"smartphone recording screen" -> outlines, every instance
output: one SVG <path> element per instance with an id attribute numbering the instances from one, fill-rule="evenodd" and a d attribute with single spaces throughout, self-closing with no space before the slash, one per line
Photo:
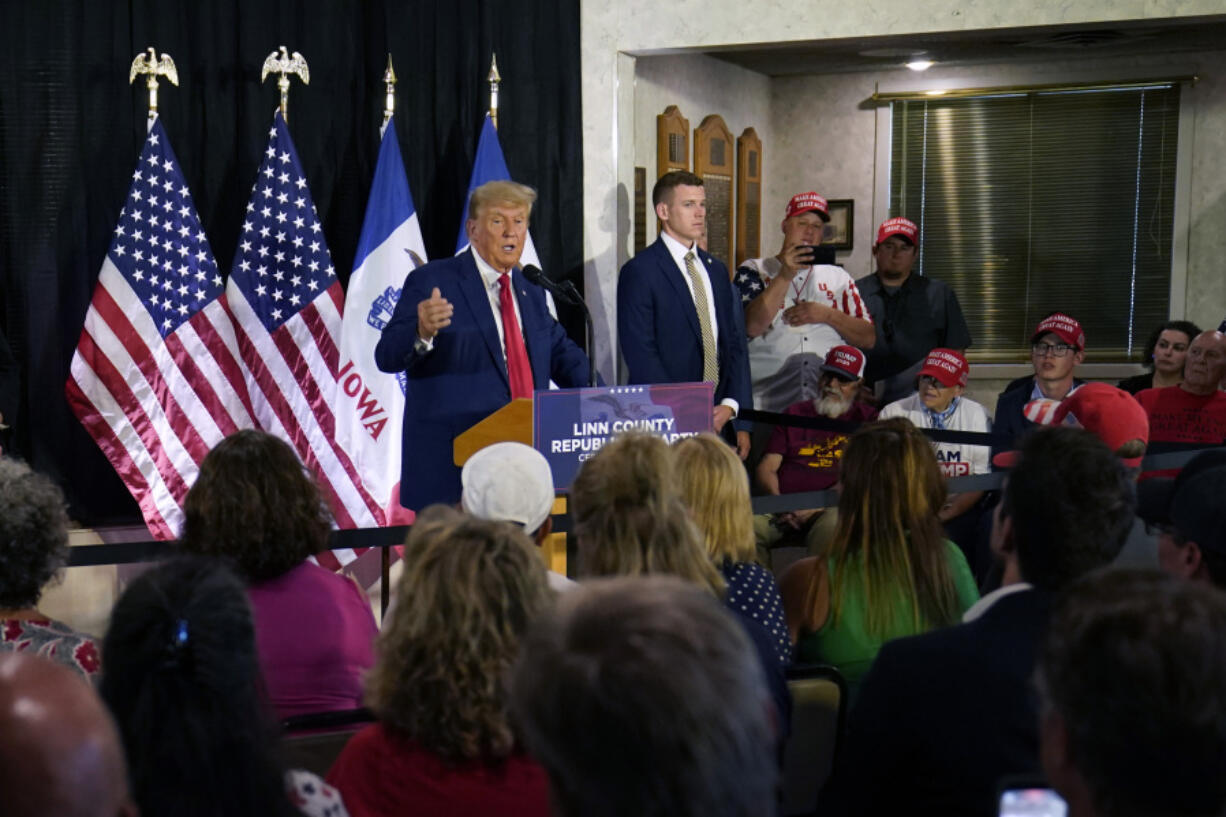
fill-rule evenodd
<path id="1" fill-rule="evenodd" d="M 1023 789 L 1007 789 L 1001 793 L 999 812 L 1000 817 L 1067 817 L 1067 804 L 1054 790 L 1045 788 L 1025 788 Z"/>

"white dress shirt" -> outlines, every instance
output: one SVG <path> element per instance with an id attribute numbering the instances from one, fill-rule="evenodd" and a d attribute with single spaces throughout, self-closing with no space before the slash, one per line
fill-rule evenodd
<path id="1" fill-rule="evenodd" d="M 717 358 L 720 327 L 717 319 L 714 298 L 707 271 L 695 241 L 687 247 L 663 230 L 660 235 L 693 299 L 694 296 L 694 286 L 686 267 L 685 257 L 687 253 L 693 252 L 695 266 L 699 273 L 698 278 L 706 299 L 707 307 Z M 725 398 L 719 404 L 731 408 L 734 417 L 739 413 L 739 403 L 735 399 Z"/>

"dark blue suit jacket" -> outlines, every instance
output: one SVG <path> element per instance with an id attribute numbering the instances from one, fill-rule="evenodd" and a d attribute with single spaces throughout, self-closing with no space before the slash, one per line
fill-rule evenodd
<path id="1" fill-rule="evenodd" d="M 1024 416 L 1025 405 L 1030 402 L 1036 379 L 1031 376 L 1012 381 L 998 397 L 993 420 L 992 430 L 994 434 L 1006 435 L 1013 440 L 1013 444 L 999 443 L 993 445 L 992 456 L 1004 451 L 1013 450 L 1020 446 L 1021 440 L 1036 424 Z M 1074 387 L 1081 385 L 1084 381 L 1074 378 L 1073 383 Z"/>
<path id="2" fill-rule="evenodd" d="M 1031 682 L 1039 642 L 1046 628 L 1051 595 L 1033 588 L 1000 598 L 977 620 L 885 643 L 864 680 L 849 721 L 847 739 L 839 749 L 838 768 L 823 794 L 820 813 L 834 815 L 977 815 L 996 817 L 996 786 L 1001 777 L 1011 775 L 1039 776 L 1038 737 L 1038 703 Z"/>
<path id="3" fill-rule="evenodd" d="M 619 344 L 628 369 L 628 381 L 631 385 L 703 381 L 703 354 L 700 328 L 695 304 L 683 274 L 660 238 L 622 266 L 617 295 Z M 731 397 L 743 409 L 753 409 L 746 334 L 739 296 L 735 293 L 724 264 L 704 251 L 697 251 L 706 269 L 714 299 L 718 329 L 719 377 L 714 396 L 715 403 Z"/>
<path id="4" fill-rule="evenodd" d="M 470 250 L 456 257 L 434 261 L 412 272 L 407 278 L 394 313 L 375 349 L 376 364 L 383 372 L 407 371 L 402 461 L 401 504 L 416 511 L 434 502 L 455 503 L 460 499 L 460 470 L 453 462 L 453 438 L 511 401 L 506 365 L 487 292 Z M 549 313 L 542 288 L 527 281 L 517 268 L 511 275 L 521 315 L 522 329 L 536 389 L 547 389 L 550 379 L 564 387 L 587 386 L 589 370 L 587 357 Z M 451 324 L 437 333 L 432 350 L 419 356 L 415 351 L 418 302 L 428 299 L 435 286 L 454 308 Z"/>

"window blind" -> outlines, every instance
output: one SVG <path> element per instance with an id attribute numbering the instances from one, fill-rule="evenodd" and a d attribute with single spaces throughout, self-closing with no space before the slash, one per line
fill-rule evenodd
<path id="1" fill-rule="evenodd" d="M 1086 330 L 1088 355 L 1097 362 L 1138 360 L 1151 329 L 1168 318 L 1179 99 L 1178 85 L 1111 90 L 1036 92 L 949 99 L 906 100 L 892 103 L 890 214 L 909 217 L 920 226 L 920 246 L 915 271 L 947 282 L 958 294 L 975 342 L 968 357 L 979 362 L 1029 361 L 1029 334 L 1041 318 L 1058 309 L 1077 318 Z"/>

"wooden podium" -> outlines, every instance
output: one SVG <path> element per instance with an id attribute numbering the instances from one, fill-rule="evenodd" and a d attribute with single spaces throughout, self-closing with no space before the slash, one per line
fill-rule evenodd
<path id="1" fill-rule="evenodd" d="M 456 466 L 462 467 L 472 455 L 483 448 L 495 443 L 507 441 L 519 442 L 529 446 L 533 445 L 533 400 L 522 398 L 512 401 L 477 423 L 456 437 L 453 446 L 453 460 Z"/>
<path id="2" fill-rule="evenodd" d="M 519 442 L 529 446 L 533 445 L 533 400 L 521 398 L 514 400 L 488 416 L 456 437 L 453 446 L 453 461 L 460 467 L 480 449 L 499 442 Z M 566 534 L 556 533 L 550 535 L 542 547 L 542 554 L 548 568 L 562 575 L 567 575 L 567 557 Z M 552 515 L 566 514 L 566 497 L 555 497 Z"/>

